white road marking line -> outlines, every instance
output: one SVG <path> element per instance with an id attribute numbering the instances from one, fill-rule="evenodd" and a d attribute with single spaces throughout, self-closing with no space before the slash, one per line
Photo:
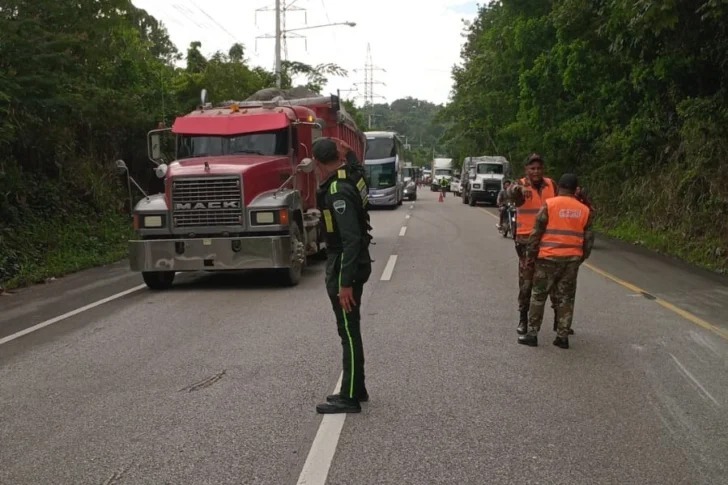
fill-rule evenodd
<path id="1" fill-rule="evenodd" d="M 671 352 L 669 354 L 677 365 L 687 378 L 691 380 L 709 399 L 719 407 L 721 407 L 720 403 L 716 400 L 688 370 Z"/>
<path id="2" fill-rule="evenodd" d="M 409 214 L 407 214 L 406 217 L 406 219 L 410 219 L 411 215 Z"/>
<path id="3" fill-rule="evenodd" d="M 397 259 L 397 255 L 390 255 L 389 259 L 385 267 L 381 277 L 381 281 L 388 281 L 391 279 Z"/>
<path id="4" fill-rule="evenodd" d="M 402 226 L 401 230 L 400 228 L 399 236 L 404 236 L 406 232 L 407 228 L 407 226 Z"/>
<path id="5" fill-rule="evenodd" d="M 340 414 L 328 414 L 324 415 L 296 485 L 325 485 L 328 474 L 337 446 L 338 442 L 346 417 L 346 413 Z M 340 375 L 333 393 L 339 392 L 343 377 L 343 371 Z"/>
<path id="6" fill-rule="evenodd" d="M 413 209 L 414 207 L 415 206 L 411 205 L 410 204 L 409 209 Z"/>
<path id="7" fill-rule="evenodd" d="M 142 284 L 100 300 L 89 304 L 66 313 L 35 325 L 26 329 L 0 339 L 0 345 L 1 345 L 38 330 L 58 322 L 79 314 L 83 312 L 140 290 L 146 287 L 146 285 Z"/>

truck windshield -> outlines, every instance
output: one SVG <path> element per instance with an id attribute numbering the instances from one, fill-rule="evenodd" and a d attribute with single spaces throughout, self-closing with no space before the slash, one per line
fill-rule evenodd
<path id="1" fill-rule="evenodd" d="M 365 160 L 374 160 L 388 158 L 392 158 L 396 156 L 396 146 L 393 138 L 372 138 L 367 140 L 367 147 L 365 156 Z"/>
<path id="2" fill-rule="evenodd" d="M 499 164 L 489 164 L 477 164 L 477 174 L 503 174 L 503 165 Z"/>
<path id="3" fill-rule="evenodd" d="M 452 175 L 452 170 L 450 169 L 436 169 L 435 171 L 435 175 L 438 176 L 448 176 Z"/>
<path id="4" fill-rule="evenodd" d="M 287 155 L 289 150 L 288 129 L 275 130 L 277 131 L 239 134 L 228 136 L 202 135 L 179 135 L 177 159 L 210 156 L 217 156 L 243 154 L 272 155 Z"/>
<path id="5" fill-rule="evenodd" d="M 395 169 L 395 162 L 380 164 L 372 165 L 365 165 L 365 168 L 369 187 L 375 189 L 391 187 L 395 185 L 396 178 Z"/>

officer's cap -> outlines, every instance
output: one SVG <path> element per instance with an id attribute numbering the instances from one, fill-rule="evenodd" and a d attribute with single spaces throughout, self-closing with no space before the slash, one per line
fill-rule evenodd
<path id="1" fill-rule="evenodd" d="M 566 173 L 561 176 L 558 184 L 559 188 L 562 188 L 571 191 L 575 191 L 578 185 L 578 179 L 576 175 L 571 173 Z"/>
<path id="2" fill-rule="evenodd" d="M 330 163 L 338 160 L 339 158 L 338 148 L 334 140 L 327 138 L 319 138 L 313 143 L 312 152 L 315 159 L 322 163 Z"/>

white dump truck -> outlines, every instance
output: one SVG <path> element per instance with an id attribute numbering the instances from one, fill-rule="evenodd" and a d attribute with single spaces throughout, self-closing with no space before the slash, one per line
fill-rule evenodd
<path id="1" fill-rule="evenodd" d="M 432 191 L 440 191 L 441 180 L 445 179 L 451 181 L 453 177 L 453 158 L 435 158 L 432 162 L 432 181 L 430 186 Z"/>
<path id="2" fill-rule="evenodd" d="M 461 183 L 461 194 L 463 202 L 473 206 L 479 202 L 483 202 L 492 204 L 496 203 L 498 194 L 502 187 L 503 180 L 510 179 L 512 175 L 510 163 L 504 156 L 489 156 L 470 157 L 464 158 Z"/>

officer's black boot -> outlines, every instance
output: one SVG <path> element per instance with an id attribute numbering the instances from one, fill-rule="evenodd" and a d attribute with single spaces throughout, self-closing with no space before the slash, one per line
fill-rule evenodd
<path id="1" fill-rule="evenodd" d="M 361 412 L 361 407 L 358 400 L 345 398 L 339 396 L 338 398 L 331 401 L 316 406 L 316 411 L 321 414 L 355 413 Z"/>
<path id="2" fill-rule="evenodd" d="M 365 388 L 360 395 L 358 397 L 358 401 L 361 402 L 366 402 L 369 400 L 369 396 L 367 391 Z M 328 401 L 326 402 L 331 402 L 339 399 L 340 398 L 340 394 L 338 393 L 336 394 L 332 394 L 327 396 L 326 400 Z"/>
<path id="3" fill-rule="evenodd" d="M 528 323 L 528 312 L 526 311 L 521 311 L 520 314 L 520 320 L 517 329 L 517 333 L 520 335 L 524 335 L 527 333 Z"/>

